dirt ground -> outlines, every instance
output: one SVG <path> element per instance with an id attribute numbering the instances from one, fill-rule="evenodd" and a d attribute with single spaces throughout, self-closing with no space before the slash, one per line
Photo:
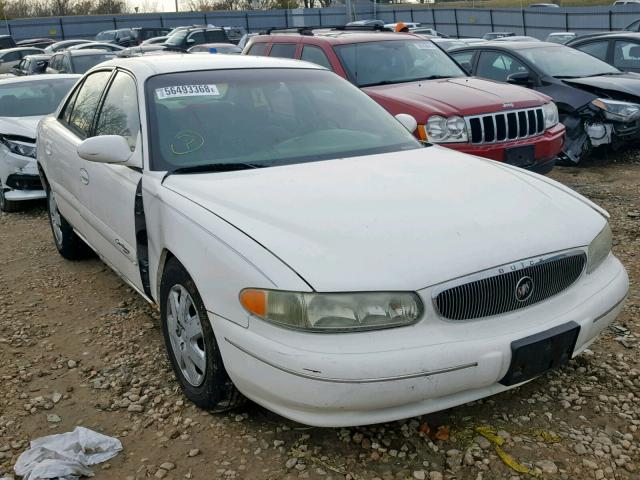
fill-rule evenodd
<path id="1" fill-rule="evenodd" d="M 589 350 L 562 369 L 509 392 L 440 413 L 382 425 L 343 429 L 310 428 L 290 422 L 252 403 L 236 412 L 216 416 L 196 409 L 181 394 L 166 359 L 156 313 L 97 259 L 73 263 L 62 259 L 55 250 L 43 205 L 35 205 L 18 214 L 0 214 L 0 477 L 13 474 L 13 464 L 31 439 L 84 426 L 121 439 L 124 450 L 109 462 L 95 467 L 96 479 L 213 479 L 217 478 L 268 479 L 483 479 L 552 478 L 575 479 L 639 479 L 640 475 L 640 288 L 640 156 L 629 153 L 596 158 L 579 168 L 557 168 L 550 176 L 576 189 L 609 210 L 615 238 L 614 250 L 626 266 L 631 278 L 631 292 L 616 329 L 607 331 Z M 479 428 L 489 427 L 496 437 Z"/>

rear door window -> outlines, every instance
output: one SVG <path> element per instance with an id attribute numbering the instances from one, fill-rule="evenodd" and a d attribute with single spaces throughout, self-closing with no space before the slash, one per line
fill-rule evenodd
<path id="1" fill-rule="evenodd" d="M 100 71 L 87 76 L 82 86 L 78 91 L 73 107 L 68 117 L 68 125 L 82 138 L 89 137 L 98 105 L 103 91 L 111 75 L 111 71 Z"/>
<path id="2" fill-rule="evenodd" d="M 614 66 L 622 70 L 627 70 L 631 69 L 636 71 L 640 69 L 640 44 L 633 42 L 619 40 L 614 43 L 614 51 L 613 60 Z"/>
<path id="3" fill-rule="evenodd" d="M 2 61 L 5 62 L 12 62 L 20 60 L 21 56 L 20 52 L 18 51 L 12 51 L 14 52 L 9 52 L 3 55 L 2 57 Z"/>
<path id="4" fill-rule="evenodd" d="M 332 69 L 331 63 L 326 55 L 322 49 L 318 47 L 310 45 L 304 45 L 302 51 L 301 56 L 301 60 L 307 61 L 327 68 Z"/>
<path id="5" fill-rule="evenodd" d="M 209 30 L 205 32 L 206 44 L 207 43 L 226 43 L 228 40 L 226 33 L 222 30 Z"/>
<path id="6" fill-rule="evenodd" d="M 472 63 L 474 52 L 469 50 L 468 52 L 464 52 L 454 53 L 450 55 L 470 74 L 472 70 Z"/>
<path id="7" fill-rule="evenodd" d="M 273 43 L 269 56 L 273 57 L 286 58 L 291 58 L 291 59 L 295 58 L 296 49 L 297 45 L 288 43 Z"/>
<path id="8" fill-rule="evenodd" d="M 268 44 L 266 43 L 254 43 L 250 48 L 247 53 L 249 55 L 261 56 L 265 56 L 266 49 Z"/>
<path id="9" fill-rule="evenodd" d="M 196 31 L 198 32 L 194 32 L 189 35 L 187 41 L 190 46 L 202 44 L 206 42 L 206 39 L 204 31 Z"/>
<path id="10" fill-rule="evenodd" d="M 573 47 L 581 51 L 597 58 L 604 61 L 606 60 L 607 53 L 609 42 L 607 41 L 599 41 L 597 42 L 592 42 L 575 47 Z"/>

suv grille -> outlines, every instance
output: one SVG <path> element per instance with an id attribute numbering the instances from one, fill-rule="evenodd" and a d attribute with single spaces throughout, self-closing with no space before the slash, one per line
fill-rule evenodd
<path id="1" fill-rule="evenodd" d="M 435 306 L 442 317 L 454 320 L 467 320 L 491 316 L 513 311 L 541 302 L 561 292 L 570 286 L 579 278 L 583 271 L 586 263 L 586 255 L 582 252 L 574 252 L 542 261 L 531 266 L 493 276 L 489 276 L 444 290 L 435 296 Z M 532 287 L 526 299 L 518 299 L 516 291 L 521 281 L 526 278 L 530 279 Z"/>
<path id="2" fill-rule="evenodd" d="M 470 139 L 473 144 L 493 143 L 526 138 L 538 135 L 544 132 L 544 117 L 542 107 L 537 108 L 500 112 L 483 115 L 465 117 L 470 135 Z"/>

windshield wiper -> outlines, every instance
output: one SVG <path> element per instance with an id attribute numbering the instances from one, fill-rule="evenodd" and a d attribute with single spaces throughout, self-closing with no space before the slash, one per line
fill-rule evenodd
<path id="1" fill-rule="evenodd" d="M 265 166 L 261 165 L 248 163 L 216 163 L 214 164 L 206 164 L 177 168 L 166 173 L 163 178 L 161 183 L 163 183 L 165 179 L 171 175 L 178 174 L 200 173 L 217 172 L 222 172 L 237 171 L 251 169 L 263 168 Z"/>
<path id="2" fill-rule="evenodd" d="M 625 72 L 605 72 L 603 73 L 599 73 L 587 75 L 565 76 L 555 76 L 555 78 L 560 79 L 571 79 L 586 78 L 600 76 L 616 75 L 620 75 Z"/>
<path id="3" fill-rule="evenodd" d="M 390 80 L 385 80 L 378 82 L 365 84 L 361 84 L 358 86 L 362 88 L 367 87 L 385 85 L 423 81 L 427 80 L 451 78 L 450 74 L 446 76 L 442 75 L 431 75 L 433 76 L 426 77 L 406 79 Z"/>

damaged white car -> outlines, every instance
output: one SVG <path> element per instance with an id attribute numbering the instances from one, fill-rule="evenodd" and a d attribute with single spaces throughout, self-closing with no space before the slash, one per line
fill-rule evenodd
<path id="1" fill-rule="evenodd" d="M 17 77 L 0 81 L 0 210 L 8 212 L 18 211 L 23 201 L 45 198 L 45 193 L 40 182 L 36 165 L 36 133 L 37 125 L 41 118 L 55 111 L 61 101 L 81 75 L 38 75 L 40 76 Z"/>
<path id="2" fill-rule="evenodd" d="M 246 397 L 284 416 L 306 424 L 332 426 L 378 423 L 433 412 L 504 391 L 565 363 L 585 349 L 620 312 L 629 287 L 626 270 L 612 254 L 608 214 L 578 194 L 547 178 L 496 162 L 417 142 L 410 132 L 416 122 L 402 115 L 397 121 L 358 88 L 319 66 L 290 60 L 244 56 L 167 55 L 114 60 L 90 70 L 55 114 L 40 122 L 38 163 L 47 190 L 53 239 L 61 255 L 71 259 L 84 255 L 89 245 L 142 296 L 160 306 L 162 326 L 170 361 L 186 396 L 199 406 L 219 412 L 236 406 Z"/>

